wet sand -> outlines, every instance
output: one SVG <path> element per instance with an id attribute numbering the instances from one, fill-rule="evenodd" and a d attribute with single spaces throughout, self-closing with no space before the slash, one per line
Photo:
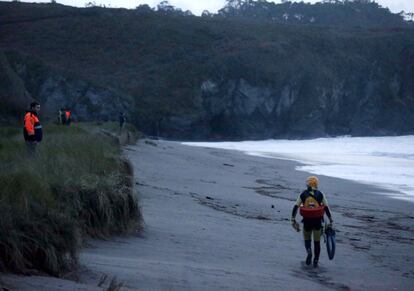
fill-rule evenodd
<path id="1" fill-rule="evenodd" d="M 393 199 L 383 194 L 386 190 L 330 177 L 320 176 L 320 190 L 326 194 L 332 210 L 337 232 L 337 252 L 334 260 L 330 261 L 323 243 L 319 269 L 303 265 L 305 254 L 302 236 L 291 228 L 289 219 L 294 201 L 303 189 L 307 173 L 294 170 L 297 162 L 248 156 L 238 152 L 185 146 L 175 142 L 159 141 L 149 142 L 141 141 L 138 145 L 126 148 L 125 153 L 134 165 L 136 184 L 145 221 L 145 229 L 141 235 L 115 238 L 109 241 L 92 241 L 91 246 L 81 252 L 80 260 L 84 270 L 81 274 L 81 285 L 72 288 L 95 287 L 103 273 L 115 277 L 124 284 L 123 290 L 277 290 L 281 289 L 296 290 L 412 290 L 414 283 L 414 223 L 413 203 Z M 30 288 L 11 276 L 2 279 L 9 286 L 18 286 L 17 290 L 47 290 L 49 278 L 32 277 Z M 62 287 L 48 290 L 70 290 L 69 282 L 60 279 Z"/>

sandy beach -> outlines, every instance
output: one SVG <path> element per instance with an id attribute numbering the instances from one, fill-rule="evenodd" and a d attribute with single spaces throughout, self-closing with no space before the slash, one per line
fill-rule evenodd
<path id="1" fill-rule="evenodd" d="M 339 179 L 320 176 L 320 190 L 326 194 L 331 207 L 337 232 L 337 252 L 334 260 L 330 261 L 323 243 L 319 269 L 304 265 L 305 252 L 301 233 L 296 233 L 291 227 L 289 219 L 294 201 L 303 189 L 307 173 L 294 170 L 297 163 L 291 161 L 254 157 L 233 151 L 191 147 L 168 141 L 140 141 L 137 145 L 125 148 L 125 154 L 133 164 L 135 171 L 135 181 L 145 222 L 145 229 L 140 235 L 114 238 L 108 241 L 91 241 L 90 246 L 82 251 L 80 257 L 82 268 L 79 285 L 69 281 L 38 277 L 23 278 L 14 276 L 3 277 L 2 281 L 13 290 L 95 290 L 102 273 L 116 278 L 125 285 L 122 290 L 354 290 L 412 290 L 414 283 L 414 223 L 413 203 L 398 200 L 388 197 L 386 190 Z"/>

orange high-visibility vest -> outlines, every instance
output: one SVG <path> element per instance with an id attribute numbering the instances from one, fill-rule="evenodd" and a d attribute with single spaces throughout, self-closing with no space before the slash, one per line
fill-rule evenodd
<path id="1" fill-rule="evenodd" d="M 24 118 L 24 137 L 26 141 L 38 141 L 38 142 L 42 140 L 42 127 L 40 123 L 39 119 L 35 113 L 31 112 L 27 112 Z"/>
<path id="2" fill-rule="evenodd" d="M 35 133 L 35 128 L 34 130 L 35 123 L 39 122 L 39 120 L 36 115 L 35 115 L 31 112 L 27 112 L 24 118 L 24 127 L 28 135 L 34 135 Z"/>

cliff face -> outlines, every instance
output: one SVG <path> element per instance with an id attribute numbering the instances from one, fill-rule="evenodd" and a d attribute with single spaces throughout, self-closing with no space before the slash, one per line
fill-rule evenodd
<path id="1" fill-rule="evenodd" d="M 231 16 L 197 17 L 139 9 L 134 10 L 93 8 L 79 9 L 56 5 L 12 3 L 0 3 L 6 17 L 0 16 L 0 49 L 5 52 L 0 57 L 1 96 L 2 114 L 21 111 L 31 98 L 41 100 L 46 117 L 54 118 L 59 107 L 70 107 L 78 120 L 116 120 L 119 111 L 126 111 L 129 119 L 147 134 L 185 140 L 228 139 L 301 138 L 342 135 L 394 135 L 414 133 L 414 31 L 409 23 L 393 28 L 394 21 L 376 27 L 373 22 L 367 27 L 351 27 L 349 23 L 345 27 L 271 23 L 247 19 L 251 13 Z M 388 12 L 370 4 L 369 11 L 373 13 L 378 9 L 380 19 L 396 19 L 396 16 L 385 17 Z M 325 9 L 345 9 L 340 5 L 318 6 L 318 14 Z M 314 13 L 313 6 L 300 5 L 289 9 L 306 9 L 307 13 Z"/>
<path id="2" fill-rule="evenodd" d="M 337 83 L 330 83 L 325 80 L 304 81 L 297 83 L 289 83 L 279 88 L 253 86 L 243 79 L 226 81 L 220 84 L 209 80 L 202 85 L 203 107 L 206 113 L 204 123 L 209 125 L 208 131 L 209 137 L 218 139 L 229 138 L 236 139 L 286 137 L 313 137 L 343 135 L 391 135 L 412 133 L 412 125 L 414 121 L 414 114 L 411 109 L 414 108 L 414 95 L 410 92 L 404 92 L 406 86 L 412 85 L 401 80 L 401 76 L 395 76 L 391 79 L 383 82 L 373 79 L 361 80 L 357 78 Z"/>
<path id="3" fill-rule="evenodd" d="M 3 119 L 7 116 L 11 117 L 15 117 L 19 116 L 19 111 L 22 111 L 27 105 L 30 101 L 30 95 L 25 88 L 24 84 L 13 69 L 10 64 L 8 59 L 4 53 L 0 51 L 0 118 Z"/>
<path id="4" fill-rule="evenodd" d="M 198 105 L 196 110 L 200 115 L 186 115 L 172 116 L 161 119 L 154 134 L 160 134 L 166 137 L 188 139 L 201 139 L 205 138 L 221 140 L 226 139 L 263 139 L 279 137 L 292 138 L 302 138 L 344 135 L 362 136 L 379 135 L 401 135 L 413 133 L 414 115 L 414 95 L 412 90 L 413 74 L 406 75 L 395 75 L 388 78 L 363 78 L 357 75 L 337 83 L 322 79 L 299 80 L 288 83 L 281 87 L 259 86 L 250 83 L 244 79 L 230 80 L 219 80 L 209 79 L 203 82 L 200 87 L 201 101 Z"/>
<path id="5" fill-rule="evenodd" d="M 69 73 L 57 69 L 45 64 L 38 59 L 32 56 L 24 55 L 14 52 L 7 52 L 0 55 L 0 72 L 3 72 L 3 85 L 0 92 L 2 103 L 12 112 L 17 116 L 21 116 L 28 107 L 29 103 L 34 100 L 39 101 L 42 105 L 42 117 L 49 119 L 56 119 L 59 108 L 70 108 L 73 112 L 73 118 L 80 121 L 108 120 L 112 120 L 117 117 L 120 111 L 125 111 L 130 107 L 132 102 L 131 98 L 104 87 L 97 86 L 85 80 L 75 77 Z M 11 99 L 10 96 L 16 96 Z"/>
<path id="6" fill-rule="evenodd" d="M 171 131 L 173 136 L 188 138 L 203 136 L 213 139 L 258 139 L 279 137 L 298 138 L 345 135 L 361 136 L 382 135 L 401 135 L 414 133 L 414 47 L 404 44 L 391 55 L 384 52 L 384 48 L 377 48 L 376 53 L 370 54 L 350 53 L 347 59 L 336 59 L 338 66 L 327 63 L 305 65 L 298 69 L 284 70 L 283 77 L 279 81 L 271 80 L 266 81 L 250 79 L 242 70 L 224 78 L 219 74 L 202 82 L 200 86 L 200 94 L 202 101 L 198 106 L 196 112 L 202 112 L 199 119 L 191 121 L 191 116 L 187 120 L 190 126 L 181 126 L 181 131 L 166 130 L 166 136 Z M 289 62 L 293 65 L 299 63 L 292 57 Z M 280 65 L 285 68 L 290 66 L 279 61 Z M 170 126 L 173 121 L 165 121 Z"/>

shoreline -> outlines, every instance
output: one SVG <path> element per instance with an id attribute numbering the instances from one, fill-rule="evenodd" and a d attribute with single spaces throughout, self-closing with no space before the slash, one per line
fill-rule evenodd
<path id="1" fill-rule="evenodd" d="M 305 254 L 302 237 L 291 228 L 289 221 L 291 209 L 305 182 L 308 173 L 295 170 L 298 162 L 257 157 L 227 150 L 192 147 L 165 141 L 141 141 L 135 146 L 129 146 L 124 151 L 135 168 L 135 180 L 140 196 L 145 226 L 142 237 L 119 237 L 106 241 L 91 241 L 92 247 L 81 251 L 80 263 L 91 272 L 81 278 L 84 283 L 95 287 L 101 275 L 116 276 L 124 285 L 124 290 L 180 290 L 184 289 L 203 290 L 219 289 L 242 290 L 273 290 L 282 288 L 316 290 L 364 290 L 371 288 L 378 290 L 410 290 L 414 283 L 414 252 L 412 248 L 414 241 L 414 216 L 409 203 L 378 194 L 379 188 L 319 175 L 321 191 L 325 193 L 331 207 L 337 231 L 337 253 L 334 261 L 329 261 L 323 244 L 319 270 L 303 266 Z"/>
<path id="2" fill-rule="evenodd" d="M 348 181 L 351 183 L 355 183 L 360 184 L 366 186 L 375 188 L 375 194 L 382 195 L 386 197 L 403 201 L 408 201 L 406 202 L 414 203 L 414 197 L 411 197 L 411 195 L 405 194 L 398 190 L 393 190 L 391 185 L 388 187 L 384 184 L 373 185 L 373 182 L 355 180 L 323 174 L 319 174 L 309 171 L 305 169 L 300 169 L 298 168 L 313 167 L 317 167 L 311 163 L 307 164 L 304 161 L 296 160 L 293 158 L 285 157 L 282 155 L 278 155 L 270 153 L 269 154 L 263 153 L 264 154 L 257 153 L 253 153 L 247 152 L 240 150 L 242 152 L 246 155 L 254 156 L 256 157 L 272 159 L 290 161 L 298 164 L 294 168 L 295 171 L 304 172 L 310 175 L 323 176 L 331 178 L 343 180 Z M 239 151 L 238 149 L 233 151 Z"/>
<path id="3" fill-rule="evenodd" d="M 289 160 L 301 163 L 296 169 L 319 175 L 323 175 L 347 180 L 368 185 L 375 185 L 383 188 L 392 193 L 395 198 L 414 202 L 414 153 L 412 149 L 414 145 L 414 136 L 400 136 L 396 137 L 388 136 L 381 139 L 370 137 L 355 137 L 321 138 L 306 140 L 274 140 L 227 142 L 186 142 L 182 144 L 192 146 L 227 149 L 242 152 L 246 154 L 261 157 Z"/>

